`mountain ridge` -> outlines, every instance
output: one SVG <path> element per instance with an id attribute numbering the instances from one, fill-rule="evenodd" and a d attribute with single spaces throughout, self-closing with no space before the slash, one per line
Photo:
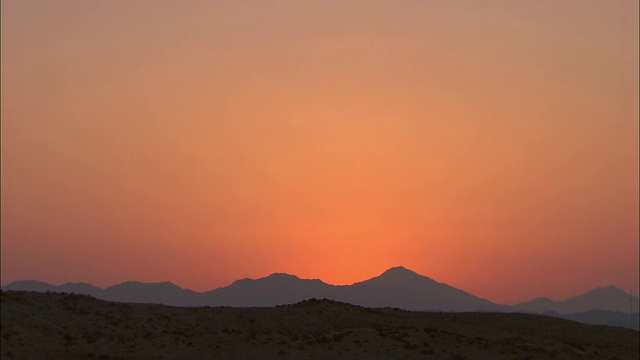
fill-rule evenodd
<path id="1" fill-rule="evenodd" d="M 583 293 L 560 301 L 556 301 L 546 297 L 538 297 L 531 300 L 512 305 L 512 309 L 527 312 L 538 313 L 542 313 L 550 311 L 563 315 L 586 312 L 592 310 L 600 310 L 626 313 L 639 311 L 638 304 L 640 299 L 636 296 L 632 296 L 618 287 L 611 285 L 607 285 L 594 288 Z"/>
<path id="2" fill-rule="evenodd" d="M 90 288 L 71 286 L 67 283 L 58 286 L 38 281 L 15 281 L 2 288 L 10 290 L 47 291 L 68 292 L 89 295 L 113 301 L 159 303 L 178 306 L 273 306 L 294 303 L 311 298 L 326 298 L 369 307 L 396 307 L 411 310 L 457 311 L 496 310 L 495 304 L 466 292 L 417 273 L 402 266 L 395 266 L 372 278 L 348 285 L 336 285 L 328 284 L 319 279 L 302 279 L 295 275 L 277 272 L 258 279 L 246 278 L 237 280 L 226 286 L 203 292 L 196 292 L 168 282 L 145 283 L 137 281 L 127 281 L 104 288 L 100 288 L 89 284 Z M 160 287 L 183 294 L 161 294 Z M 192 299 L 184 299 L 185 294 L 189 294 Z M 130 289 L 127 294 L 123 289 Z"/>
<path id="3" fill-rule="evenodd" d="M 471 312 L 481 311 L 537 313 L 591 323 L 606 324 L 625 324 L 624 314 L 629 314 L 631 304 L 633 312 L 637 312 L 638 297 L 633 297 L 629 302 L 629 294 L 612 285 L 594 288 L 582 294 L 560 301 L 540 297 L 511 306 L 495 303 L 415 272 L 402 266 L 395 266 L 372 278 L 348 285 L 330 285 L 319 279 L 302 279 L 295 275 L 277 272 L 258 279 L 246 278 L 237 280 L 226 286 L 202 292 L 186 289 L 168 281 L 151 283 L 127 281 L 104 288 L 97 287 L 85 282 L 69 283 L 54 285 L 39 281 L 19 280 L 2 287 L 2 290 L 73 293 L 87 295 L 110 301 L 136 303 L 150 303 L 188 307 L 199 306 L 270 307 L 296 303 L 313 298 L 324 298 L 367 307 L 387 307 L 418 311 Z"/>

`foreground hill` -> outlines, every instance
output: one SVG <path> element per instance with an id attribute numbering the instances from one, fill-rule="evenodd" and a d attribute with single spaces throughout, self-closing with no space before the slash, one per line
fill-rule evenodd
<path id="1" fill-rule="evenodd" d="M 4 291 L 1 295 L 1 310 L 0 334 L 2 341 L 1 358 L 82 359 L 173 359 L 177 358 L 202 359 L 216 358 L 229 359 L 403 359 L 639 359 L 638 332 L 628 329 L 587 325 L 541 315 L 494 313 L 442 313 L 412 312 L 389 308 L 372 309 L 326 300 L 311 300 L 291 305 L 272 308 L 240 308 L 218 307 L 180 308 L 158 305 L 113 303 L 79 295 Z"/>
<path id="2" fill-rule="evenodd" d="M 601 325 L 625 327 L 636 330 L 640 330 L 640 313 L 636 312 L 631 314 L 627 313 L 598 310 L 592 310 L 573 314 L 563 315 L 551 312 L 545 312 L 544 315 L 559 317 L 570 320 L 584 323 Z"/>

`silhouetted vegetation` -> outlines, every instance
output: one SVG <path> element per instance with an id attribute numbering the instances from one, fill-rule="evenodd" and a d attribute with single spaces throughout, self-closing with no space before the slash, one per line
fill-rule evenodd
<path id="1" fill-rule="evenodd" d="M 3 348 L 1 358 L 96 358 L 101 359 L 124 358 L 228 358 L 239 355 L 245 358 L 304 358 L 312 354 L 321 358 L 343 359 L 360 358 L 387 359 L 391 358 L 476 359 L 635 359 L 638 353 L 637 330 L 585 325 L 546 316 L 517 314 L 465 313 L 453 314 L 400 311 L 392 309 L 371 309 L 328 300 L 311 299 L 292 305 L 273 308 L 226 308 L 222 307 L 180 308 L 156 305 L 111 303 L 84 296 L 49 293 L 2 292 L 2 316 L 0 330 Z"/>

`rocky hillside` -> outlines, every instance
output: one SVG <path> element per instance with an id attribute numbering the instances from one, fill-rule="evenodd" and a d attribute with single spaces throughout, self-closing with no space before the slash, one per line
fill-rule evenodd
<path id="1" fill-rule="evenodd" d="M 372 309 L 326 300 L 309 300 L 292 305 L 269 308 L 246 308 L 212 307 L 180 308 L 160 305 L 113 303 L 81 295 L 3 291 L 1 295 L 1 359 L 182 359 L 401 359 L 639 359 L 638 332 L 630 329 L 588 325 L 541 315 L 497 313 L 447 313 L 413 312 L 386 308 Z"/>

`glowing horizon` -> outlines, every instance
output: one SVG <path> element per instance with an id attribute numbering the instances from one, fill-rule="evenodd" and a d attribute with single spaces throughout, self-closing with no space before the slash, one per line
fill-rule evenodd
<path id="1" fill-rule="evenodd" d="M 148 282 L 167 281 L 198 291 L 220 287 L 240 278 L 284 272 L 337 285 L 361 281 L 397 265 L 498 303 L 513 303 L 537 297 L 566 298 L 599 286 L 612 285 L 638 293 L 638 3 L 633 1 L 568 1 L 463 3 L 402 1 L 294 2 L 149 1 L 106 3 L 75 1 L 9 1 L 2 1 L 2 285 L 21 278 L 57 283 L 85 281 L 98 286 L 132 280 Z"/>

